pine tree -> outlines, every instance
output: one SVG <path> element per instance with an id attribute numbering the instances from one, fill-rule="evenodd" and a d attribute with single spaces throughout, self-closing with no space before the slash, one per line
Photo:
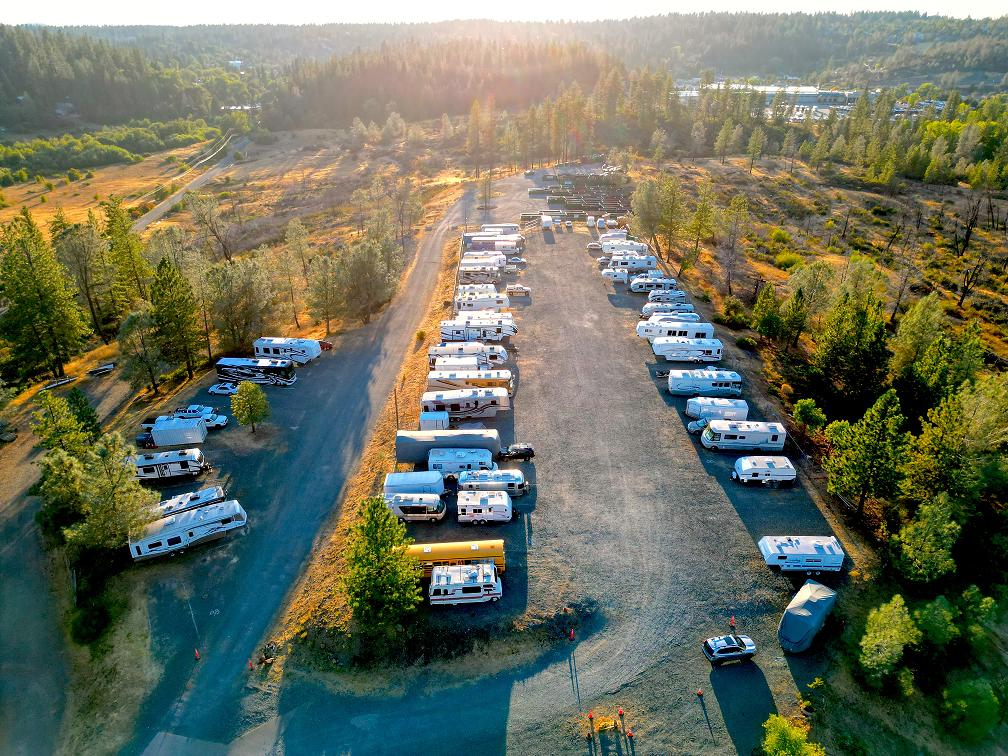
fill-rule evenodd
<path id="1" fill-rule="evenodd" d="M 903 526 L 893 540 L 898 555 L 897 566 L 908 579 L 920 582 L 931 582 L 955 570 L 956 566 L 951 551 L 961 530 L 961 526 L 952 519 L 951 504 L 944 493 L 922 504 L 913 521 Z"/>
<path id="2" fill-rule="evenodd" d="M 159 264 L 151 288 L 151 313 L 155 326 L 157 342 L 162 356 L 170 362 L 184 362 L 189 379 L 193 379 L 196 360 L 201 335 L 196 304 L 190 284 L 167 258 L 163 258 Z"/>
<path id="3" fill-rule="evenodd" d="M 751 324 L 752 328 L 765 338 L 772 340 L 780 337 L 782 326 L 782 320 L 780 314 L 780 303 L 775 295 L 772 284 L 768 284 L 761 290 L 753 309 Z"/>
<path id="4" fill-rule="evenodd" d="M 87 435 L 90 443 L 94 443 L 101 436 L 101 429 L 97 413 L 91 405 L 88 398 L 75 386 L 67 395 L 67 402 L 70 409 L 80 424 L 81 428 Z"/>
<path id="5" fill-rule="evenodd" d="M 87 429 L 73 411 L 67 399 L 53 395 L 51 391 L 43 390 L 38 395 L 39 410 L 32 412 L 30 426 L 33 433 L 39 437 L 39 446 L 49 450 L 59 449 L 77 458 L 82 458 L 90 441 Z"/>
<path id="6" fill-rule="evenodd" d="M 763 148 L 764 133 L 761 127 L 757 126 L 753 131 L 748 142 L 747 154 L 750 158 L 750 167 L 749 172 L 752 173 L 755 160 L 762 154 L 764 147 Z"/>
<path id="7" fill-rule="evenodd" d="M 320 255 L 312 260 L 309 272 L 309 291 L 311 298 L 312 313 L 316 318 L 325 322 L 327 336 L 330 332 L 330 322 L 337 314 L 341 304 L 339 272 L 339 262 L 328 255 Z"/>
<path id="8" fill-rule="evenodd" d="M 715 148 L 716 153 L 720 156 L 722 165 L 724 164 L 726 155 L 731 146 L 734 128 L 731 118 L 727 118 L 724 123 L 716 139 Z"/>
<path id="9" fill-rule="evenodd" d="M 897 594 L 890 601 L 871 610 L 868 616 L 865 633 L 860 642 L 860 662 L 870 683 L 880 685 L 886 676 L 892 673 L 901 659 L 906 645 L 916 645 L 921 636 L 912 619 L 901 595 Z"/>
<path id="10" fill-rule="evenodd" d="M 159 393 L 160 375 L 168 366 L 160 351 L 156 327 L 150 303 L 141 302 L 139 307 L 128 315 L 121 325 L 118 337 L 118 342 L 125 361 L 122 371 L 123 377 L 128 380 L 134 389 L 139 389 L 145 384 L 149 385 L 155 394 Z"/>

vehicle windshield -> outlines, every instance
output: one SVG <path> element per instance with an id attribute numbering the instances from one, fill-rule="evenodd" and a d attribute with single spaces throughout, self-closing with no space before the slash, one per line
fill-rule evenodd
<path id="1" fill-rule="evenodd" d="M 705 428 L 703 434 L 703 438 L 709 441 L 713 440 L 713 434 L 709 426 Z"/>

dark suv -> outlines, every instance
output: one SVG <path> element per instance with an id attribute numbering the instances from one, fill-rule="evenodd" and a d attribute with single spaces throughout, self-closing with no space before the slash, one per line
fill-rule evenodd
<path id="1" fill-rule="evenodd" d="M 517 460 L 519 459 L 527 461 L 535 456 L 534 450 L 531 444 L 523 443 L 519 443 L 510 445 L 501 452 L 500 457 L 503 460 Z"/>
<path id="2" fill-rule="evenodd" d="M 135 439 L 136 448 L 147 449 L 157 448 L 151 433 L 146 432 L 138 435 Z"/>

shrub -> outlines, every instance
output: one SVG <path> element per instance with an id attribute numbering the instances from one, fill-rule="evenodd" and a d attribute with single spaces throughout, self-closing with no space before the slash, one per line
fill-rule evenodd
<path id="1" fill-rule="evenodd" d="M 880 685 L 885 677 L 893 672 L 897 664 L 901 659 L 906 645 L 915 645 L 921 636 L 908 611 L 901 595 L 896 594 L 891 601 L 871 610 L 868 617 L 865 633 L 860 642 L 860 662 L 870 684 Z"/>
<path id="2" fill-rule="evenodd" d="M 28 175 L 26 170 L 23 168 L 11 174 L 14 180 L 19 183 L 24 183 L 28 181 Z"/>
<path id="3" fill-rule="evenodd" d="M 782 228 L 776 228 L 769 235 L 771 242 L 782 245 L 790 243 L 791 239 L 790 234 Z"/>
<path id="4" fill-rule="evenodd" d="M 802 256 L 794 252 L 782 252 L 776 256 L 775 263 L 777 267 L 784 270 L 788 270 L 797 265 L 801 264 L 804 260 Z"/>
<path id="5" fill-rule="evenodd" d="M 244 157 L 244 155 L 239 151 L 235 151 L 233 154 L 233 160 L 236 162 L 241 161 Z"/>
<path id="6" fill-rule="evenodd" d="M 711 297 L 710 297 L 709 293 L 705 292 L 700 297 L 701 301 L 708 303 L 711 301 Z"/>
<path id="7" fill-rule="evenodd" d="M 67 180 L 73 182 L 81 179 L 82 177 L 81 173 L 75 168 L 71 168 L 67 174 Z"/>
<path id="8" fill-rule="evenodd" d="M 110 624 L 111 614 L 104 602 L 99 599 L 88 602 L 74 615 L 71 625 L 71 633 L 73 641 L 81 645 L 87 645 L 100 638 Z"/>
<path id="9" fill-rule="evenodd" d="M 821 745 L 807 742 L 807 734 L 805 730 L 776 714 L 771 714 L 768 719 L 763 725 L 765 732 L 763 743 L 763 753 L 767 756 L 824 756 L 825 752 Z"/>
<path id="10" fill-rule="evenodd" d="M 45 195 L 41 195 L 39 199 L 40 201 L 40 203 L 46 203 L 47 201 L 47 199 Z"/>
<path id="11" fill-rule="evenodd" d="M 797 401 L 794 406 L 793 418 L 795 422 L 813 432 L 824 426 L 827 420 L 825 413 L 817 406 L 815 400 L 811 398 L 805 398 Z"/>
<path id="12" fill-rule="evenodd" d="M 93 179 L 95 176 L 94 172 L 90 170 L 88 170 L 85 175 L 85 178 L 89 179 Z"/>
<path id="13" fill-rule="evenodd" d="M 37 173 L 34 177 L 34 183 L 37 184 L 41 184 L 44 180 L 42 176 L 38 174 Z"/>
<path id="14" fill-rule="evenodd" d="M 218 194 L 218 199 L 226 199 L 231 197 L 231 192 L 229 191 L 223 191 Z"/>
<path id="15" fill-rule="evenodd" d="M 736 340 L 736 345 L 744 350 L 752 352 L 756 351 L 758 344 L 752 337 L 741 337 Z"/>
<path id="16" fill-rule="evenodd" d="M 171 213 L 177 213 L 182 211 L 183 207 L 183 202 L 178 202 L 171 205 L 170 210 Z"/>
<path id="17" fill-rule="evenodd" d="M 745 306 L 740 299 L 734 296 L 729 296 L 724 301 L 722 308 L 722 322 L 732 328 L 739 328 L 748 326 L 748 317 L 745 310 Z"/>
<path id="18" fill-rule="evenodd" d="M 978 742 L 986 738 L 992 728 L 1000 722 L 1000 703 L 990 683 L 984 677 L 973 680 L 965 680 L 943 691 L 944 708 L 947 719 L 950 725 L 965 742 Z"/>
<path id="19" fill-rule="evenodd" d="M 177 162 L 178 158 L 173 154 L 169 154 L 164 158 L 163 162 L 168 164 L 172 163 Z"/>
<path id="20" fill-rule="evenodd" d="M 45 187 L 47 191 L 53 191 L 55 187 L 54 188 L 54 184 L 50 181 L 45 183 Z"/>
<path id="21" fill-rule="evenodd" d="M 422 329 L 417 331 L 416 336 L 416 337 L 418 341 L 422 341 L 426 339 L 427 333 L 425 330 Z"/>

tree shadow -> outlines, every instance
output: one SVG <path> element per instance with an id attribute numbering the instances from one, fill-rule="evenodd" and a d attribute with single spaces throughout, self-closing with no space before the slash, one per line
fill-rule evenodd
<path id="1" fill-rule="evenodd" d="M 742 754 L 752 753 L 760 744 L 763 734 L 763 724 L 771 714 L 776 714 L 778 710 L 764 674 L 757 664 L 748 662 L 730 664 L 710 670 L 710 686 L 718 704 L 725 727 L 737 753 Z"/>

